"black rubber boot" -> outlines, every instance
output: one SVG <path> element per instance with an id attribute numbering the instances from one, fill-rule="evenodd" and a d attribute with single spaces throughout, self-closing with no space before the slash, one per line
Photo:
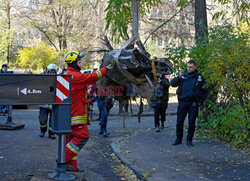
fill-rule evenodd
<path id="1" fill-rule="evenodd" d="M 49 134 L 48 138 L 49 137 L 51 139 L 56 139 L 55 135 L 53 134 Z"/>
<path id="2" fill-rule="evenodd" d="M 107 132 L 106 126 L 106 124 L 103 129 L 104 130 L 103 133 L 104 137 L 106 137 L 110 134 Z"/>
<path id="3" fill-rule="evenodd" d="M 99 134 L 104 134 L 104 130 L 102 126 L 100 126 Z"/>
<path id="4" fill-rule="evenodd" d="M 41 138 L 44 137 L 45 134 L 46 133 L 41 131 L 39 135 Z"/>
<path id="5" fill-rule="evenodd" d="M 187 146 L 191 147 L 195 147 L 194 146 L 192 142 L 192 140 L 187 140 Z"/>
<path id="6" fill-rule="evenodd" d="M 76 170 L 74 170 L 74 167 L 68 163 L 65 164 L 66 170 L 66 171 L 73 172 L 80 172 L 84 173 L 84 170 L 83 169 L 79 169 L 79 168 Z"/>
<path id="7" fill-rule="evenodd" d="M 53 132 L 51 131 L 48 132 L 48 137 L 51 139 L 56 139 L 56 138 Z"/>
<path id="8" fill-rule="evenodd" d="M 178 139 L 176 139 L 174 143 L 171 145 L 177 145 L 182 144 L 182 140 Z"/>
<path id="9" fill-rule="evenodd" d="M 164 121 L 162 121 L 161 124 L 161 129 L 164 129 Z"/>

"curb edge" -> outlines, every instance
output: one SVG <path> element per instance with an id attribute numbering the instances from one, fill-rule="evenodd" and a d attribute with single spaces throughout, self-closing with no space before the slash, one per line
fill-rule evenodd
<path id="1" fill-rule="evenodd" d="M 140 180 L 149 181 L 153 181 L 155 180 L 151 177 L 144 178 L 143 173 L 144 175 L 144 171 L 137 166 L 133 164 L 126 158 L 122 155 L 121 150 L 117 144 L 120 142 L 123 137 L 120 138 L 114 141 L 112 141 L 111 146 L 111 148 L 116 156 L 121 160 L 121 162 L 130 168 Z"/>

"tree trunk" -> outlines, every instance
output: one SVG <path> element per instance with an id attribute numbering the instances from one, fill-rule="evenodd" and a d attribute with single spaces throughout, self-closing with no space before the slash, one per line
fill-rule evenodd
<path id="1" fill-rule="evenodd" d="M 240 24 L 240 12 L 238 10 L 237 4 L 237 0 L 234 0 L 233 3 L 234 10 L 236 13 L 235 17 L 236 16 L 235 20 L 236 24 L 236 26 L 239 26 Z"/>
<path id="2" fill-rule="evenodd" d="M 59 51 L 62 51 L 62 42 L 63 44 L 62 40 L 61 35 L 58 36 L 58 37 Z"/>
<path id="3" fill-rule="evenodd" d="M 208 33 L 207 17 L 206 8 L 206 0 L 195 0 L 195 34 L 195 38 L 197 43 L 207 43 L 203 41 L 206 39 L 205 38 L 205 37 Z M 204 111 L 202 112 L 203 114 L 204 119 L 203 122 L 207 122 L 208 120 L 208 116 L 210 112 L 208 105 L 205 104 L 202 108 Z M 206 98 L 209 99 L 209 98 L 210 97 Z M 213 100 L 216 101 L 216 100 L 217 99 Z M 216 97 L 215 95 L 214 97 Z"/>
<path id="4" fill-rule="evenodd" d="M 63 49 L 64 51 L 67 47 L 67 40 L 65 35 L 64 34 L 63 41 Z"/>
<path id="5" fill-rule="evenodd" d="M 132 0 L 132 10 L 133 26 L 133 37 L 137 37 L 141 38 L 139 36 L 139 0 Z M 146 52 L 146 50 L 140 39 L 139 39 L 140 40 L 135 43 L 138 45 L 138 46 L 146 56 L 150 56 L 148 52 Z"/>
<path id="6" fill-rule="evenodd" d="M 63 35 L 62 42 L 62 50 L 60 51 L 65 51 L 66 48 L 67 50 L 67 40 L 66 35 Z M 64 64 L 64 56 L 60 56 L 59 59 L 60 59 L 59 62 L 59 66 L 61 70 L 63 70 L 65 62 Z"/>
<path id="7" fill-rule="evenodd" d="M 6 55 L 6 59 L 8 65 L 10 61 L 10 43 L 11 39 L 10 35 L 11 37 L 10 32 L 11 26 L 10 11 L 10 2 L 8 2 L 7 7 L 7 20 L 8 28 L 7 32 L 8 31 L 7 40 Z"/>
<path id="8" fill-rule="evenodd" d="M 64 60 L 64 57 L 60 52 L 59 57 L 59 64 L 58 62 L 60 71 L 61 73 L 64 68 L 65 66 Z"/>
<path id="9" fill-rule="evenodd" d="M 139 0 L 132 0 L 132 10 L 133 26 L 133 37 L 139 36 L 138 32 L 139 28 Z"/>
<path id="10" fill-rule="evenodd" d="M 195 37 L 197 42 L 201 42 L 201 44 L 204 40 L 207 33 L 208 34 L 207 16 L 206 9 L 206 0 L 195 0 Z"/>

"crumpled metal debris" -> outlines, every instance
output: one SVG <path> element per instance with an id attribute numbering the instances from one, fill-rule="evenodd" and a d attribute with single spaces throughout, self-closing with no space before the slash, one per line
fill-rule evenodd
<path id="1" fill-rule="evenodd" d="M 109 52 L 105 55 L 103 59 L 103 63 L 104 65 L 108 65 L 111 61 L 113 59 L 115 60 L 116 64 L 114 68 L 110 71 L 108 73 L 108 78 L 112 80 L 115 83 L 119 85 L 136 84 L 143 84 L 148 82 L 146 78 L 146 74 L 150 79 L 153 77 L 152 69 L 151 60 L 137 49 L 135 48 L 136 49 L 131 49 L 113 50 Z M 165 58 L 160 58 L 162 59 L 156 59 L 155 62 L 155 66 L 157 71 L 157 75 L 159 76 L 164 75 L 170 75 L 172 72 L 172 63 Z M 110 84 L 110 81 L 107 81 L 107 84 Z"/>

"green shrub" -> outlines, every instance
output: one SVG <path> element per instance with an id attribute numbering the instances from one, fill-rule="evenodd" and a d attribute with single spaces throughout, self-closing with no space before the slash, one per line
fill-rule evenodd
<path id="1" fill-rule="evenodd" d="M 58 52 L 54 49 L 50 47 L 44 42 L 39 42 L 36 46 L 30 47 L 24 47 L 24 48 L 19 50 L 18 52 L 18 56 L 17 61 L 18 59 L 18 66 L 22 68 L 30 68 L 34 70 L 40 70 L 41 68 L 46 69 L 46 68 L 50 63 L 54 63 L 58 65 L 59 60 L 58 56 Z"/>

